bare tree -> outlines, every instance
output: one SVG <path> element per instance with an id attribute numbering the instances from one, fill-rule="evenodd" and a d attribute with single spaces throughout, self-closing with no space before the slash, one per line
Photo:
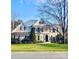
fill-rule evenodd
<path id="1" fill-rule="evenodd" d="M 55 18 L 58 23 L 60 26 L 62 31 L 61 34 L 63 35 L 64 42 L 66 41 L 67 38 L 67 35 L 65 36 L 65 34 L 67 34 L 68 31 L 68 1 L 67 0 L 47 0 L 48 1 L 40 6 L 39 10 L 42 14 L 45 14 L 43 15 L 45 17 L 46 16 L 48 18 L 52 19 L 52 18 Z M 65 39 L 66 36 L 66 39 Z M 50 16 L 52 16 L 50 17 Z M 47 15 L 47 16 L 46 15 Z"/>
<path id="2" fill-rule="evenodd" d="M 19 17 L 19 15 L 18 15 L 12 11 L 11 16 L 11 31 L 14 30 L 17 26 L 23 22 Z"/>

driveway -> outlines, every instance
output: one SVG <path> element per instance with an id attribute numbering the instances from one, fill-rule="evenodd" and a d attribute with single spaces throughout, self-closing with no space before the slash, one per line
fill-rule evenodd
<path id="1" fill-rule="evenodd" d="M 11 57 L 11 59 L 68 59 L 68 55 L 67 52 L 12 52 Z"/>

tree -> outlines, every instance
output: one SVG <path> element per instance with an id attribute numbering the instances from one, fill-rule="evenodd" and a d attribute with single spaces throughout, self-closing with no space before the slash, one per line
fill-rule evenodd
<path id="1" fill-rule="evenodd" d="M 55 43 L 56 41 L 55 37 L 51 36 L 50 39 L 51 43 Z"/>
<path id="2" fill-rule="evenodd" d="M 35 29 L 33 26 L 31 29 L 30 36 L 30 40 L 34 43 L 36 43 L 36 40 Z"/>
<path id="3" fill-rule="evenodd" d="M 25 44 L 28 43 L 26 44 L 32 43 L 32 40 L 28 37 L 30 36 L 25 36 L 25 38 L 20 41 L 24 44 Z"/>
<path id="4" fill-rule="evenodd" d="M 12 31 L 20 24 L 24 22 L 19 18 L 19 15 L 18 15 L 12 11 L 11 16 L 11 31 Z"/>
<path id="5" fill-rule="evenodd" d="M 60 34 L 59 33 L 56 37 L 56 42 L 61 44 L 64 43 L 63 38 L 64 37 Z"/>
<path id="6" fill-rule="evenodd" d="M 67 40 L 64 38 L 68 36 L 64 36 L 66 35 L 64 34 L 68 32 L 68 1 L 66 0 L 46 0 L 47 2 L 41 5 L 39 9 L 39 10 L 41 13 L 42 15 L 43 13 L 43 17 L 47 17 L 47 19 L 50 19 L 55 18 L 55 19 L 61 28 L 62 32 L 58 31 L 63 37 L 64 42 Z"/>
<path id="7" fill-rule="evenodd" d="M 12 37 L 11 35 L 11 44 L 19 44 L 20 42 L 20 38 L 19 37 L 17 38 L 16 39 L 14 34 Z M 14 36 L 14 37 L 13 38 L 13 36 Z"/>

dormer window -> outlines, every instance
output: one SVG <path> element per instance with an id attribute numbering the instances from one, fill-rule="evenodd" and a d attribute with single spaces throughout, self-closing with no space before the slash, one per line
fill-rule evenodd
<path id="1" fill-rule="evenodd" d="M 41 17 L 41 21 L 40 19 L 39 24 L 43 24 L 44 22 L 44 21 Z"/>
<path id="2" fill-rule="evenodd" d="M 39 24 L 43 24 L 44 22 L 45 21 L 40 21 Z"/>

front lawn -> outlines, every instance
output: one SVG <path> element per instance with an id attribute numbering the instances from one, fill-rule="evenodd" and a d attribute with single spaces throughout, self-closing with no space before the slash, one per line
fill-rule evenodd
<path id="1" fill-rule="evenodd" d="M 59 44 L 55 43 L 45 44 L 41 43 L 43 44 L 12 44 L 11 47 L 11 51 L 14 52 L 20 51 L 18 52 L 22 51 L 23 53 L 23 51 L 28 52 L 33 52 L 34 50 L 34 52 L 38 51 L 36 52 L 41 51 L 49 51 L 47 52 L 52 51 L 67 51 L 68 49 L 68 45 L 66 44 Z"/>

